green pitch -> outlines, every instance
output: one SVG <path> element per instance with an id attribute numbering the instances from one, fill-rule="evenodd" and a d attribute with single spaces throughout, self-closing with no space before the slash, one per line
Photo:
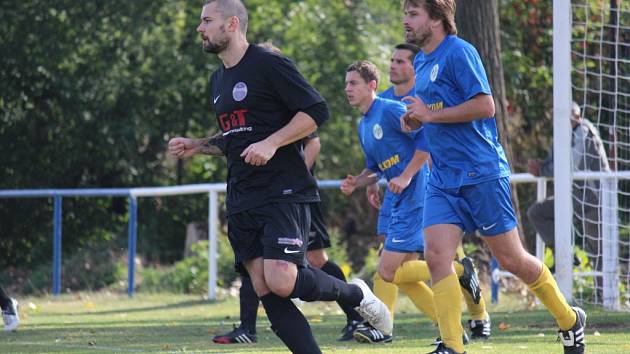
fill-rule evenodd
<path id="1" fill-rule="evenodd" d="M 287 353 L 286 349 L 269 329 L 269 324 L 260 308 L 258 320 L 258 345 L 217 345 L 211 342 L 212 336 L 231 329 L 232 323 L 238 322 L 238 304 L 235 298 L 211 303 L 195 296 L 160 294 L 139 294 L 131 300 L 124 295 L 98 294 L 65 295 L 58 298 L 42 297 L 20 299 L 22 324 L 15 333 L 0 332 L 0 353 L 179 353 L 183 352 L 222 353 Z M 368 345 L 351 342 L 336 342 L 345 321 L 335 304 L 307 305 L 303 307 L 324 353 L 427 353 L 433 348 L 429 346 L 438 331 L 403 298 L 396 314 L 394 343 L 381 345 Z M 556 342 L 556 328 L 550 316 L 543 310 L 522 310 L 523 305 L 509 303 L 509 299 L 503 298 L 504 302 L 497 308 L 490 308 L 493 324 L 491 340 L 467 345 L 468 353 L 534 354 L 539 353 L 562 353 L 561 345 Z M 627 312 L 614 313 L 588 307 L 587 334 L 588 353 L 630 353 L 630 317 Z M 519 309 L 510 313 L 507 308 Z"/>

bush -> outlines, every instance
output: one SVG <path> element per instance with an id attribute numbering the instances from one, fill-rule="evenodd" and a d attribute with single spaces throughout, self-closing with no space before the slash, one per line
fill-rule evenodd
<path id="1" fill-rule="evenodd" d="M 185 293 L 202 294 L 208 292 L 208 241 L 201 241 L 191 247 L 193 255 L 182 260 L 169 267 L 161 267 L 145 268 L 141 270 L 140 275 L 141 280 L 138 290 L 143 291 L 160 292 L 167 291 L 177 293 Z M 219 287 L 227 287 L 236 279 L 237 275 L 234 269 L 234 258 L 233 253 L 225 235 L 220 235 L 218 242 L 217 270 L 218 276 L 217 282 Z"/>
<path id="2" fill-rule="evenodd" d="M 123 256 L 106 245 L 100 243 L 87 246 L 62 259 L 62 291 L 95 291 L 110 286 L 119 280 L 126 279 L 126 271 L 127 267 Z M 23 292 L 27 294 L 34 293 L 50 292 L 52 289 L 52 264 L 40 264 L 32 273 L 29 279 L 24 286 Z"/>

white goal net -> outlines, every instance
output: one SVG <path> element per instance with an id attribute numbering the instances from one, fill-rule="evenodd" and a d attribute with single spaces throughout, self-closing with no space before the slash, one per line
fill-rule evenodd
<path id="1" fill-rule="evenodd" d="M 630 309 L 629 295 L 630 291 L 630 177 L 630 0 L 571 0 L 571 77 L 572 99 L 579 106 L 582 115 L 592 123 L 592 132 L 584 134 L 573 132 L 571 158 L 573 185 L 572 191 L 573 207 L 573 235 L 574 249 L 582 263 L 573 274 L 573 297 L 575 301 L 598 304 L 611 309 Z M 597 133 L 602 143 L 594 141 Z"/>

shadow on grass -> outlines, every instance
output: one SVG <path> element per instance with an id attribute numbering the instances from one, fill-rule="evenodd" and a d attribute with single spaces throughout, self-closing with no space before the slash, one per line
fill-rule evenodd
<path id="1" fill-rule="evenodd" d="M 116 314 L 145 312 L 169 310 L 192 307 L 202 305 L 210 305 L 221 304 L 227 300 L 190 300 L 177 303 L 167 304 L 156 306 L 123 308 L 125 309 L 107 310 L 102 311 L 92 310 L 86 313 L 82 308 L 78 311 L 74 311 L 51 313 L 37 314 L 42 317 L 53 316 L 69 315 L 78 316 L 86 316 L 103 315 Z"/>

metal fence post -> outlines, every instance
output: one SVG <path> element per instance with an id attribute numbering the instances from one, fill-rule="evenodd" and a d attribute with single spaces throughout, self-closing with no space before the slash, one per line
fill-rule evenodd
<path id="1" fill-rule="evenodd" d="M 618 197 L 617 180 L 613 178 L 606 178 L 601 180 L 602 189 L 601 194 L 603 223 L 602 230 L 602 251 L 603 293 L 603 304 L 605 309 L 612 310 L 619 310 L 620 305 L 619 296 L 619 278 L 617 270 L 619 262 L 619 241 L 618 218 Z"/>
<path id="2" fill-rule="evenodd" d="M 208 264 L 208 297 L 211 301 L 216 299 L 217 281 L 217 243 L 218 217 L 218 197 L 217 199 L 218 192 L 215 190 L 211 190 L 209 194 L 209 203 L 208 226 L 208 248 L 209 253 Z"/>
<path id="3" fill-rule="evenodd" d="M 136 253 L 137 231 L 137 202 L 136 198 L 132 195 L 128 196 L 129 202 L 129 210 L 128 233 L 128 296 L 133 297 L 134 290 L 135 286 L 135 259 Z"/>
<path id="4" fill-rule="evenodd" d="M 62 250 L 62 197 L 59 195 L 55 195 L 54 198 L 53 225 L 54 230 L 53 233 L 53 278 L 52 293 L 56 296 L 60 294 L 61 290 L 61 272 L 62 264 L 61 260 Z"/>
<path id="5" fill-rule="evenodd" d="M 540 202 L 544 201 L 546 199 L 547 191 L 547 180 L 544 178 L 538 178 L 537 183 L 537 201 Z M 536 237 L 536 256 L 540 261 L 544 263 L 545 249 L 545 243 L 537 232 Z"/>
<path id="6" fill-rule="evenodd" d="M 494 256 L 493 256 L 491 260 L 490 268 L 491 272 L 491 302 L 496 305 L 499 301 L 498 294 L 499 296 L 499 283 L 500 271 L 499 267 L 498 262 Z"/>

